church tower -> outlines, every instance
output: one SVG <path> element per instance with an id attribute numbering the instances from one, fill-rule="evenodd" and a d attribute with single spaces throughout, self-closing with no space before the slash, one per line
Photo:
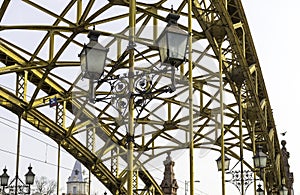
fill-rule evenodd
<path id="1" fill-rule="evenodd" d="M 83 175 L 81 167 L 81 163 L 77 160 L 74 165 L 71 175 L 68 179 L 67 184 L 67 195 L 88 195 L 88 191 L 89 187 L 87 180 L 88 179 L 83 179 Z"/>
<path id="2" fill-rule="evenodd" d="M 172 159 L 170 155 L 170 152 L 168 152 L 168 155 L 165 161 L 164 162 L 165 169 L 164 174 L 164 178 L 162 181 L 161 185 L 160 185 L 165 195 L 177 195 L 177 192 L 178 186 L 177 182 L 175 178 L 175 174 L 173 168 L 175 164 L 175 163 Z"/>

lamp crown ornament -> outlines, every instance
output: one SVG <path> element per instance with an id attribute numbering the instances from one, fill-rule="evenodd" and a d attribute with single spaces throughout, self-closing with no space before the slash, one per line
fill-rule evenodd
<path id="1" fill-rule="evenodd" d="M 168 25 L 167 26 L 173 25 L 177 25 L 177 22 L 180 17 L 178 14 L 173 13 L 169 13 L 166 18 Z"/>
<path id="2" fill-rule="evenodd" d="M 260 184 L 258 184 L 258 189 L 256 191 L 256 195 L 264 195 L 264 191 L 261 187 L 263 186 Z"/>
<path id="3" fill-rule="evenodd" d="M 99 37 L 101 33 L 97 31 L 93 30 L 91 30 L 90 32 L 89 30 L 88 37 L 91 41 L 95 41 L 98 42 L 98 37 Z"/>

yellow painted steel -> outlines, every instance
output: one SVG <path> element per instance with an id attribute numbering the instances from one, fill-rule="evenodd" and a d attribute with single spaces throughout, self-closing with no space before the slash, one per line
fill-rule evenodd
<path id="1" fill-rule="evenodd" d="M 128 106 L 129 112 L 129 130 L 128 135 L 120 130 L 121 112 L 115 115 L 109 111 L 113 105 L 105 103 L 95 106 L 79 101 L 76 97 L 84 94 L 84 90 L 79 91 L 80 76 L 71 81 L 59 72 L 65 68 L 72 74 L 80 70 L 76 51 L 82 49 L 87 32 L 94 26 L 101 34 L 99 41 L 116 51 L 116 56 L 109 56 L 106 72 L 107 76 L 114 76 L 123 70 L 133 72 L 134 64 L 145 63 L 144 58 L 131 49 L 128 56 L 124 51 L 126 47 L 123 43 L 129 40 L 147 47 L 140 52 L 155 65 L 159 64 L 158 52 L 155 42 L 161 31 L 160 26 L 166 27 L 165 15 L 172 10 L 166 4 L 175 2 L 168 0 L 160 0 L 153 4 L 146 1 L 109 0 L 104 3 L 93 0 L 73 0 L 65 4 L 61 12 L 49 8 L 45 5 L 26 0 L 19 2 L 52 18 L 51 22 L 43 24 L 9 24 L 4 14 L 14 11 L 8 5 L 10 1 L 4 0 L 0 12 L 1 25 L 0 30 L 7 33 L 11 31 L 37 33 L 42 35 L 38 41 L 32 42 L 35 46 L 31 49 L 16 41 L 4 36 L 0 38 L 0 77 L 23 73 L 25 82 L 21 98 L 8 90 L 9 84 L 0 87 L 0 105 L 16 114 L 25 113 L 20 117 L 61 145 L 67 151 L 86 166 L 112 193 L 133 194 L 132 181 L 132 171 L 139 167 L 138 179 L 143 180 L 138 184 L 157 195 L 163 193 L 158 183 L 147 169 L 142 166 L 143 162 L 135 161 L 134 152 L 150 151 L 149 158 L 157 155 L 160 150 L 167 150 L 158 139 L 169 140 L 174 146 L 169 150 L 174 150 L 182 147 L 180 140 L 172 136 L 169 131 L 183 129 L 190 134 L 189 154 L 191 195 L 195 194 L 194 179 L 194 152 L 201 147 L 207 147 L 213 151 L 220 151 L 224 160 L 225 153 L 238 161 L 246 154 L 255 154 L 256 146 L 261 144 L 268 155 L 268 172 L 262 176 L 259 172 L 254 176 L 265 180 L 265 189 L 281 184 L 282 178 L 286 177 L 280 151 L 280 147 L 276 127 L 262 73 L 242 4 L 240 0 L 234 1 L 203 0 L 195 1 L 178 1 L 174 5 L 183 22 L 178 26 L 189 33 L 188 62 L 179 67 L 177 80 L 179 84 L 186 82 L 183 77 L 188 76 L 189 82 L 189 103 L 180 99 L 182 93 L 176 92 L 171 97 L 159 96 L 154 98 L 158 105 L 153 108 L 146 107 L 147 113 L 142 117 L 134 119 L 134 103 L 132 97 Z M 95 109 L 97 125 L 95 125 L 97 139 L 110 141 L 113 145 L 98 149 L 95 155 L 74 136 L 84 132 L 84 127 L 95 122 L 94 114 L 89 108 Z M 59 102 L 64 104 L 64 123 L 68 114 L 72 116 L 69 127 L 59 126 L 54 119 L 50 118 L 44 110 L 49 104 L 49 98 L 57 97 Z M 120 173 L 114 175 L 105 163 L 114 158 L 108 154 L 118 146 L 121 161 L 129 161 L 128 173 L 120 168 Z M 207 130 L 217 119 L 213 114 L 219 108 L 221 113 L 221 135 L 217 135 L 216 140 L 211 139 Z M 232 79 L 230 70 L 237 66 L 241 67 L 245 81 L 242 86 L 242 96 Z M 223 26 L 226 36 L 223 45 L 217 43 L 213 32 L 214 26 Z M 219 72 L 212 71 L 201 65 L 203 58 L 211 58 L 217 65 L 219 61 Z M 133 142 L 126 144 L 128 136 L 134 136 L 135 125 L 142 126 L 142 134 L 136 135 L 135 148 Z M 242 160 L 241 169 L 246 168 L 255 171 L 252 161 Z M 198 39 L 205 39 L 204 49 L 198 51 L 194 46 Z M 151 36 L 145 39 L 141 25 L 154 32 Z M 226 194 L 225 183 L 225 170 L 222 169 L 222 194 Z M 168 110 L 165 118 L 159 118 L 156 111 L 162 109 Z M 71 50 L 74 54 L 72 61 L 63 59 Z M 179 110 L 188 109 L 188 116 L 179 117 Z M 207 75 L 200 75 L 192 70 L 202 68 Z M 212 108 L 212 101 L 220 101 L 220 107 Z M 125 12 L 115 13 L 115 8 L 126 8 Z M 212 142 L 212 146 L 203 145 L 204 140 Z M 106 91 L 99 89 L 98 94 L 110 94 Z M 212 94 L 208 87 L 216 88 L 216 93 Z M 193 96 L 199 96 L 200 102 L 193 101 Z M 220 86 L 210 81 L 220 79 Z M 224 100 L 223 94 L 230 96 L 230 101 Z M 71 11 L 76 14 L 73 19 L 68 16 Z M 155 133 L 149 135 L 147 131 L 150 127 Z M 96 154 L 108 155 L 102 159 Z M 130 80 L 130 90 L 133 91 L 133 84 Z M 241 115 L 241 105 L 246 113 Z M 121 155 L 128 153 L 128 159 Z M 115 14 L 105 16 L 110 11 Z M 119 24 L 122 29 L 115 30 Z M 34 86 L 29 90 L 26 86 Z M 138 34 L 134 31 L 136 25 Z M 162 76 L 168 77 L 168 73 Z M 162 157 L 165 153 L 159 153 Z"/>
<path id="2" fill-rule="evenodd" d="M 193 70 L 192 49 L 192 42 L 193 38 L 192 29 L 192 1 L 190 0 L 188 2 L 188 35 L 189 33 L 188 42 L 188 66 L 189 76 L 188 74 L 189 82 L 189 141 L 190 145 L 189 146 L 190 176 L 190 195 L 194 195 L 194 119 L 193 114 L 194 116 L 193 96 Z M 185 70 L 180 70 L 183 71 Z"/>
<path id="3" fill-rule="evenodd" d="M 59 194 L 60 186 L 60 168 L 61 162 L 60 164 L 61 158 L 61 147 L 60 143 L 58 143 L 57 156 L 57 181 L 56 179 L 57 183 L 56 185 L 57 189 L 56 187 L 56 193 Z"/>
<path id="4" fill-rule="evenodd" d="M 127 175 L 127 188 L 128 192 L 127 193 L 128 195 L 132 195 L 134 194 L 133 190 L 133 185 L 134 163 L 133 164 L 134 159 L 133 153 L 134 147 L 134 133 L 135 129 L 134 118 L 134 96 L 130 94 L 128 105 L 129 119 L 128 130 L 129 128 L 128 137 L 128 158 L 127 162 L 128 166 Z M 135 59 L 134 50 L 135 38 L 136 16 L 136 4 L 135 0 L 130 0 L 129 5 L 129 44 L 128 49 L 129 47 L 129 75 L 134 75 L 134 69 Z M 132 76 L 129 76 L 129 93 L 134 95 L 134 81 Z"/>
<path id="5" fill-rule="evenodd" d="M 224 130 L 225 132 L 224 125 L 224 110 L 223 91 L 223 64 L 222 45 L 222 41 L 223 41 L 222 39 L 220 43 L 219 41 L 219 74 L 220 92 L 220 123 L 219 125 L 221 133 L 221 158 L 222 170 L 221 168 L 222 174 L 222 195 L 224 195 L 226 194 L 225 177 L 225 140 L 224 136 L 225 136 Z"/>
<path id="6" fill-rule="evenodd" d="M 237 86 L 239 87 L 238 91 L 239 101 L 238 99 L 239 109 L 239 127 L 240 145 L 240 167 L 241 175 L 243 176 L 244 174 L 244 151 L 243 143 L 244 145 L 243 132 L 242 124 L 243 116 L 242 97 L 242 91 L 241 86 Z M 244 177 L 242 177 L 241 178 L 241 194 L 244 195 L 245 193 L 244 181 Z"/>

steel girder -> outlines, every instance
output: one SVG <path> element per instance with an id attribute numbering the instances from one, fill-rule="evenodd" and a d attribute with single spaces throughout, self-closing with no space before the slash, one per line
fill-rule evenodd
<path id="1" fill-rule="evenodd" d="M 242 76 L 243 83 L 241 83 L 243 92 L 242 99 L 243 104 L 246 104 L 243 118 L 248 131 L 249 138 L 257 145 L 263 145 L 265 151 L 269 156 L 268 162 L 267 181 L 268 192 L 281 185 L 282 179 L 287 177 L 284 172 L 279 156 L 281 156 L 280 147 L 277 135 L 276 129 L 268 96 L 260 66 L 244 11 L 242 5 L 241 1 L 194 1 L 194 13 L 206 35 L 216 54 L 218 54 L 219 49 L 213 30 L 208 29 L 215 25 L 220 26 L 226 30 L 225 41 L 229 41 L 227 46 L 223 48 L 223 55 L 226 56 L 229 52 L 234 58 L 225 58 L 228 62 L 223 67 L 225 75 L 229 82 L 237 100 L 239 95 L 237 91 L 238 85 L 233 81 L 232 70 L 235 69 L 241 68 L 243 73 Z M 212 14 L 216 14 L 211 18 L 207 17 Z M 251 128 L 251 125 L 255 125 L 255 129 Z M 249 136 L 254 133 L 253 137 Z"/>

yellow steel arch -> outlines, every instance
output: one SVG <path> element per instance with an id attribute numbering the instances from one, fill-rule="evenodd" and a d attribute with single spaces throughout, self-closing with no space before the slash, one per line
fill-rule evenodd
<path id="1" fill-rule="evenodd" d="M 129 2 L 125 0 L 96 1 L 72 0 L 59 6 L 49 3 L 43 4 L 38 1 L 23 0 L 19 2 L 4 0 L 1 7 L 0 22 L 0 77 L 14 73 L 23 78 L 25 85 L 18 80 L 18 86 L 13 93 L 4 88 L 11 83 L 6 83 L 0 86 L 0 102 L 2 106 L 21 116 L 25 120 L 54 140 L 80 161 L 113 193 L 126 193 L 127 189 L 124 185 L 127 180 L 126 167 L 119 170 L 108 167 L 103 162 L 118 163 L 117 157 L 122 161 L 126 161 L 125 157 L 128 137 L 126 131 L 126 125 L 128 113 L 119 111 L 113 101 L 104 100 L 94 105 L 82 98 L 87 92 L 81 84 L 80 64 L 77 56 L 87 39 L 86 34 L 93 28 L 101 33 L 100 42 L 110 49 L 107 66 L 105 70 L 106 78 L 115 77 L 127 71 L 129 60 L 127 48 L 129 36 L 128 13 Z M 255 153 L 257 144 L 263 146 L 263 151 L 268 154 L 268 170 L 266 174 L 266 186 L 268 190 L 281 185 L 282 178 L 286 177 L 282 162 L 277 132 L 260 66 L 242 5 L 240 0 L 197 0 L 192 1 L 193 43 L 192 63 L 193 67 L 192 90 L 195 101 L 193 103 L 194 148 L 206 148 L 218 151 L 224 146 L 225 153 L 243 162 L 250 170 L 255 171 L 251 161 L 243 159 L 244 152 L 251 155 Z M 134 149 L 136 168 L 139 172 L 138 177 L 142 182 L 144 190 L 151 190 L 158 194 L 162 194 L 161 189 L 147 168 L 147 163 L 168 152 L 184 149 L 189 146 L 188 133 L 189 123 L 187 85 L 189 74 L 189 69 L 182 65 L 175 74 L 178 90 L 168 95 L 161 94 L 153 96 L 150 101 L 138 108 L 135 120 L 135 145 Z M 166 25 L 166 15 L 173 11 L 180 15 L 179 27 L 188 32 L 187 22 L 188 16 L 187 1 L 171 1 L 167 0 L 145 1 L 136 1 L 136 13 L 135 58 L 137 71 L 146 72 L 150 66 L 161 66 L 155 41 Z M 94 136 L 105 144 L 96 147 L 93 152 L 84 142 L 76 139 L 76 135 L 90 130 L 94 129 Z M 27 17 L 20 23 L 12 19 L 12 14 L 20 6 L 24 6 L 22 11 L 40 15 L 41 21 L 36 21 L 36 17 Z M 56 118 L 51 118 L 44 109 L 49 104 L 49 99 L 55 97 L 62 106 L 62 111 L 56 113 Z M 110 89 L 102 81 L 97 84 L 97 96 L 112 98 Z M 159 84 L 172 76 L 168 73 L 162 73 L 153 80 L 155 88 L 160 88 Z M 223 113 L 224 124 L 224 143 L 220 131 L 220 113 Z M 222 60 L 222 71 L 223 89 L 218 88 L 220 79 L 218 65 Z M 225 95 L 224 110 L 220 112 L 220 92 Z M 14 38 L 23 34 L 30 37 L 31 41 Z M 58 119 L 64 120 L 61 124 L 57 123 Z M 32 88 L 27 89 L 27 81 Z"/>

